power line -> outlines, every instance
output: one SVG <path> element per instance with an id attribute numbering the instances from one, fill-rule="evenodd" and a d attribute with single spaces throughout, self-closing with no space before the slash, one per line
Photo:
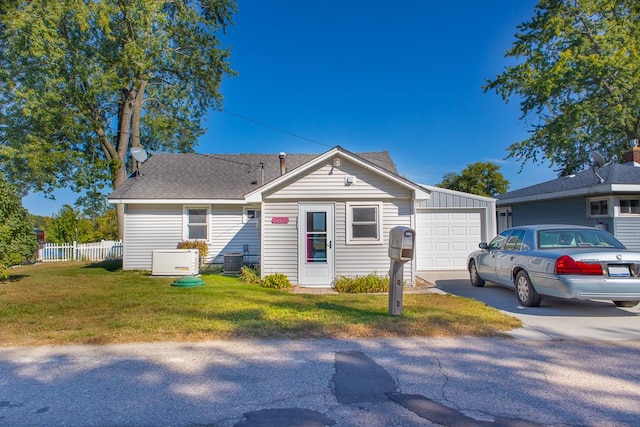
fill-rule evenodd
<path id="1" fill-rule="evenodd" d="M 290 136 L 310 142 L 321 145 L 325 147 L 332 148 L 333 146 L 302 136 L 295 134 L 290 132 L 267 124 L 247 117 L 227 110 L 222 109 L 221 111 L 239 118 L 259 125 L 276 131 L 282 133 L 286 134 Z"/>

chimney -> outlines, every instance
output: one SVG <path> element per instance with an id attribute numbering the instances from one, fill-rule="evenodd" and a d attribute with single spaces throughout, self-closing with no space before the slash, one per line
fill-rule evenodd
<path id="1" fill-rule="evenodd" d="M 281 176 L 285 174 L 286 172 L 286 167 L 285 162 L 286 154 L 285 152 L 281 152 L 279 153 L 280 165 L 280 170 Z"/>
<path id="2" fill-rule="evenodd" d="M 625 153 L 625 155 L 624 159 L 626 163 L 633 162 L 640 164 L 640 147 L 638 147 L 638 140 L 633 138 L 630 142 L 630 146 L 629 150 Z"/>

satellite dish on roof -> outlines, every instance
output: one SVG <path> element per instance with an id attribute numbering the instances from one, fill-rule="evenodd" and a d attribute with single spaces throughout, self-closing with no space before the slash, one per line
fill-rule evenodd
<path id="1" fill-rule="evenodd" d="M 600 153 L 596 151 L 592 151 L 591 153 L 591 157 L 593 161 L 593 166 L 595 167 L 602 168 L 606 163 L 605 159 L 604 158 Z"/>
<path id="2" fill-rule="evenodd" d="M 148 156 L 146 150 L 145 150 L 141 147 L 133 147 L 129 150 L 131 154 L 137 162 L 142 163 L 146 160 Z"/>

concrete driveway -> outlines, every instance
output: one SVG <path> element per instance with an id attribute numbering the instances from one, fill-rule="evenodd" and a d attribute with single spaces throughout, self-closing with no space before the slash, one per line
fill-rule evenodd
<path id="1" fill-rule="evenodd" d="M 619 308 L 607 301 L 588 301 L 566 300 L 549 297 L 544 297 L 540 307 L 532 308 L 519 305 L 514 291 L 488 282 L 483 288 L 472 288 L 467 271 L 431 271 L 429 272 L 419 272 L 418 276 L 436 286 L 438 290 L 451 294 L 476 299 L 522 320 L 524 327 L 512 332 L 513 336 L 521 339 L 544 340 L 560 339 L 565 340 L 633 340 L 640 339 L 640 306 L 629 308 Z"/>

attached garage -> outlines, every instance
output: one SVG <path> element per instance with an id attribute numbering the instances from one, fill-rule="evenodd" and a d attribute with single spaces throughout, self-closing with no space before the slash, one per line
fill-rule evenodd
<path id="1" fill-rule="evenodd" d="M 420 202 L 416 209 L 416 267 L 418 271 L 439 270 L 466 270 L 466 256 L 477 248 L 478 243 L 490 240 L 496 233 L 495 199 L 434 187 L 422 185 L 431 192 L 431 199 Z"/>

